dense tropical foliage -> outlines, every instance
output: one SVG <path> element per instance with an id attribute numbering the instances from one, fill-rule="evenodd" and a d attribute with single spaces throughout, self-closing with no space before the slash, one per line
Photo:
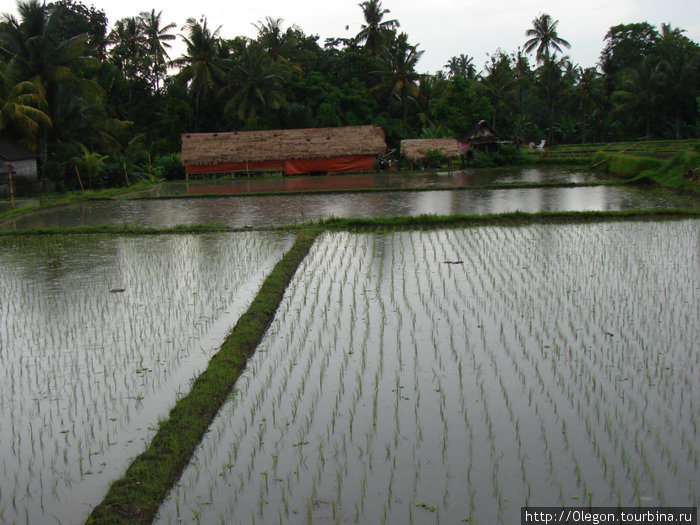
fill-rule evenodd
<path id="1" fill-rule="evenodd" d="M 109 23 L 103 11 L 74 0 L 41 1 L 21 0 L 17 16 L 5 15 L 0 19 L 0 135 L 22 141 L 39 152 L 42 177 L 64 187 L 77 187 L 76 172 L 85 172 L 84 183 L 97 186 L 116 185 L 175 173 L 182 132 L 378 124 L 384 128 L 389 145 L 396 146 L 401 138 L 457 136 L 478 120 L 487 119 L 501 136 L 556 143 L 690 137 L 698 135 L 700 96 L 700 46 L 685 36 L 682 29 L 663 24 L 659 29 L 647 23 L 621 24 L 608 30 L 598 66 L 582 69 L 563 54 L 571 45 L 558 33 L 557 20 L 544 13 L 523 29 L 523 48 L 510 53 L 498 49 L 481 69 L 468 54 L 460 53 L 448 60 L 443 70 L 432 74 L 418 73 L 421 51 L 378 0 L 368 0 L 359 4 L 364 22 L 355 38 L 331 38 L 323 42 L 298 27 L 270 17 L 256 23 L 257 37 L 226 39 L 203 18 L 190 18 L 182 29 L 168 23 L 164 13 L 153 10 Z M 178 38 L 186 45 L 183 56 L 171 57 L 171 45 Z"/>

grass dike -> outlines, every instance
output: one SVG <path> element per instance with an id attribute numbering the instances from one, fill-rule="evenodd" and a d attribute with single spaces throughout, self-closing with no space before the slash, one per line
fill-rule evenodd
<path id="1" fill-rule="evenodd" d="M 595 158 L 596 161 L 593 166 L 610 174 L 623 177 L 629 184 L 654 184 L 673 189 L 686 190 L 700 194 L 700 151 L 683 151 L 666 160 L 662 160 L 649 157 L 637 157 L 620 154 L 599 153 Z"/>
<path id="2" fill-rule="evenodd" d="M 293 246 L 277 264 L 262 285 L 260 290 L 247 311 L 243 314 L 205 370 L 193 383 L 190 392 L 176 403 L 170 412 L 168 418 L 159 423 L 159 427 L 148 448 L 131 463 L 123 477 L 112 484 L 102 502 L 94 508 L 86 523 L 91 524 L 146 524 L 152 522 L 162 501 L 179 478 L 199 443 L 245 367 L 248 358 L 252 355 L 272 320 L 290 281 L 311 247 L 318 233 L 310 229 L 299 233 Z"/>

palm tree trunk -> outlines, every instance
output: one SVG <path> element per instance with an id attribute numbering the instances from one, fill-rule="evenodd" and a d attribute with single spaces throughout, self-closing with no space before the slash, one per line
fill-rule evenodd
<path id="1" fill-rule="evenodd" d="M 198 129 L 199 121 L 199 108 L 200 104 L 201 90 L 197 90 L 195 97 L 195 121 L 194 123 L 195 133 L 197 133 L 199 128 Z"/>
<path id="2" fill-rule="evenodd" d="M 405 134 L 407 128 L 408 112 L 408 99 L 406 91 L 405 93 L 405 88 L 402 88 L 402 102 L 403 124 L 403 130 Z"/>

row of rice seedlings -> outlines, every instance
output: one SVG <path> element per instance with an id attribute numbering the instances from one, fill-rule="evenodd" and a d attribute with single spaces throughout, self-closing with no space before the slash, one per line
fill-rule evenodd
<path id="1" fill-rule="evenodd" d="M 625 273 L 624 248 L 612 249 L 599 273 L 606 279 L 627 279 L 608 306 L 599 301 L 601 281 L 596 278 L 601 244 L 623 245 L 630 237 L 654 254 L 673 253 L 698 239 L 686 222 L 665 225 L 541 226 L 522 228 L 486 228 L 451 231 L 325 236 L 290 289 L 293 297 L 308 297 L 308 290 L 318 291 L 315 313 L 289 304 L 280 308 L 274 334 L 265 342 L 262 360 L 274 355 L 269 369 L 296 371 L 273 401 L 254 412 L 265 430 L 227 477 L 234 490 L 219 483 L 212 489 L 201 481 L 175 493 L 161 511 L 163 522 L 187 517 L 188 507 L 197 511 L 196 494 L 214 494 L 210 518 L 242 522 L 286 521 L 295 514 L 323 520 L 329 508 L 332 520 L 429 522 L 433 520 L 499 522 L 515 520 L 522 504 L 693 502 L 697 466 L 679 465 L 683 452 L 660 431 L 662 425 L 675 424 L 687 453 L 692 453 L 693 424 L 676 421 L 695 405 L 681 394 L 658 394 L 674 403 L 666 418 L 645 411 L 639 378 L 620 382 L 610 367 L 629 375 L 645 357 L 634 331 L 625 330 L 627 319 L 610 320 L 606 315 L 634 297 L 648 297 L 652 308 L 658 291 L 638 289 Z M 684 336 L 649 328 L 644 337 L 684 359 L 691 375 L 697 372 L 697 359 L 685 346 Z M 246 428 L 258 428 L 236 410 L 222 418 L 222 425 L 234 427 L 222 448 L 254 438 Z M 251 473 L 274 470 L 279 488 L 267 492 Z M 657 280 L 675 291 L 684 282 L 667 276 L 662 263 Z M 195 461 L 202 471 L 215 470 L 216 460 L 207 459 L 204 446 Z M 284 413 L 288 419 L 268 436 L 270 426 L 261 423 Z M 697 318 L 697 284 L 689 294 L 690 318 Z M 673 266 L 693 282 L 693 263 Z M 659 244 L 659 230 L 682 246 Z M 317 314 L 327 309 L 329 322 Z M 605 330 L 618 334 L 611 341 Z"/>
<path id="2" fill-rule="evenodd" d="M 571 398 L 571 393 L 570 393 L 571 391 L 570 386 L 567 386 L 567 393 L 568 391 L 567 398 L 568 396 L 570 400 Z M 570 385 L 570 382 L 569 383 Z"/>
<path id="3" fill-rule="evenodd" d="M 90 504 L 98 502 L 112 477 L 124 469 L 126 460 L 141 450 L 153 431 L 157 418 L 165 414 L 179 392 L 186 391 L 189 378 L 203 366 L 235 319 L 247 307 L 264 275 L 291 242 L 291 237 L 268 234 L 247 233 L 230 235 L 168 236 L 142 238 L 62 237 L 3 239 L 2 264 L 4 269 L 0 353 L 3 365 L 0 375 L 0 427 L 9 432 L 3 441 L 2 468 L 19 474 L 17 482 L 0 482 L 0 505 L 10 523 L 29 517 L 31 522 L 40 522 L 52 514 L 62 521 L 79 521 Z M 31 493 L 12 511 L 7 504 L 26 488 Z M 59 501 L 71 501 L 85 505 L 62 506 Z"/>

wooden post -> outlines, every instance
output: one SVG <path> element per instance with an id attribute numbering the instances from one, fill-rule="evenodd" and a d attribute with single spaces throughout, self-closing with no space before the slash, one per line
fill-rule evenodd
<path id="1" fill-rule="evenodd" d="M 127 188 L 128 186 L 129 188 L 130 184 L 126 167 L 125 161 L 123 159 L 123 168 L 125 176 Z"/>
<path id="2" fill-rule="evenodd" d="M 75 169 L 82 192 L 84 192 L 84 188 L 79 172 L 77 165 L 74 165 Z"/>
<path id="3" fill-rule="evenodd" d="M 10 164 L 6 164 L 5 167 L 8 171 L 9 188 L 10 194 L 11 207 L 13 210 L 15 206 L 14 203 L 14 194 L 13 185 L 12 174 L 13 166 Z"/>

